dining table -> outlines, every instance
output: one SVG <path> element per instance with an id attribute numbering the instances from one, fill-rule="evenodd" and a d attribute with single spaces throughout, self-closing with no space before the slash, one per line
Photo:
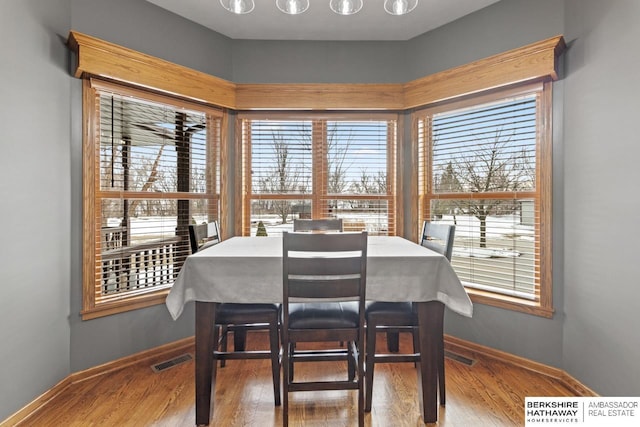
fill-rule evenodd
<path id="1" fill-rule="evenodd" d="M 178 319 L 187 303 L 195 301 L 195 348 L 196 425 L 208 425 L 213 409 L 211 396 L 215 386 L 216 367 L 213 338 L 216 304 L 221 303 L 282 303 L 282 236 L 272 236 L 238 236 L 230 238 L 187 257 L 166 299 L 166 305 L 173 319 Z M 417 365 L 419 407 L 424 423 L 436 423 L 438 416 L 437 376 L 438 370 L 438 343 L 443 340 L 444 307 L 464 316 L 472 317 L 473 306 L 461 282 L 446 257 L 407 239 L 396 236 L 368 236 L 366 294 L 367 300 L 395 302 L 406 301 L 415 303 L 418 320 L 420 361 Z"/>

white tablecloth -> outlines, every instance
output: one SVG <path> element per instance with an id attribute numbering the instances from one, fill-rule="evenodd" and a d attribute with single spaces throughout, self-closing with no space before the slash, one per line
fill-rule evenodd
<path id="1" fill-rule="evenodd" d="M 188 257 L 166 300 L 166 306 L 175 320 L 180 316 L 186 303 L 190 301 L 241 303 L 278 303 L 282 301 L 282 238 L 278 236 L 263 237 L 233 237 Z M 468 317 L 472 316 L 473 307 L 468 295 L 447 259 L 441 255 L 400 237 L 370 236 L 368 240 L 367 283 L 367 300 L 386 301 L 411 301 L 416 302 L 437 300 L 453 311 Z"/>

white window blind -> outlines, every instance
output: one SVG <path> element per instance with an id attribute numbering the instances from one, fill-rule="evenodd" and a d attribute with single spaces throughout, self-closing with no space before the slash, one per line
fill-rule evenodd
<path id="1" fill-rule="evenodd" d="M 246 214 L 243 226 L 245 234 L 255 234 L 261 221 L 269 234 L 291 229 L 294 218 L 342 218 L 345 231 L 367 230 L 373 234 L 395 234 L 395 156 L 396 120 L 314 118 L 311 114 L 308 118 L 248 118 L 243 120 L 244 168 L 251 173 L 244 176 Z"/>
<path id="2" fill-rule="evenodd" d="M 188 236 L 188 225 L 218 219 L 219 201 L 219 152 L 220 116 L 215 112 L 156 96 L 145 97 L 144 93 L 93 81 L 95 113 L 93 154 L 95 158 L 95 188 L 93 217 L 85 217 L 94 227 L 93 257 L 95 266 L 92 283 L 87 290 L 92 292 L 84 311 L 90 311 L 98 306 L 124 300 L 171 287 L 189 251 Z"/>
<path id="3" fill-rule="evenodd" d="M 540 175 L 539 153 L 541 129 L 540 110 L 540 91 L 534 91 L 488 102 L 469 101 L 461 103 L 450 109 L 445 106 L 424 113 L 418 121 L 420 156 L 420 209 L 423 219 L 456 225 L 452 264 L 466 287 L 534 301 L 539 301 L 541 275 L 540 224 L 541 194 L 537 184 Z"/>

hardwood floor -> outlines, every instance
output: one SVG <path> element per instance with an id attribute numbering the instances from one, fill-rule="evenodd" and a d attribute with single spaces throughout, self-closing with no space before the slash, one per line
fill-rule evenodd
<path id="1" fill-rule="evenodd" d="M 149 366 L 172 357 L 165 355 L 160 358 L 143 361 L 115 372 L 96 376 L 73 384 L 18 425 L 23 426 L 85 427 L 90 426 L 141 426 L 170 427 L 193 426 L 195 421 L 194 394 L 194 360 L 155 373 Z M 524 426 L 524 396 L 571 396 L 576 394 L 557 380 L 489 358 L 478 356 L 472 366 L 447 358 L 446 367 L 447 405 L 440 407 L 438 426 L 446 427 L 491 426 Z M 274 406 L 269 360 L 238 360 L 228 361 L 226 367 L 218 370 L 215 394 L 215 410 L 211 420 L 211 426 L 280 426 L 282 422 L 282 409 Z M 366 426 L 377 427 L 425 426 L 419 414 L 415 368 L 411 363 L 376 365 L 372 412 L 366 416 Z M 304 426 L 357 426 L 356 392 L 295 392 L 290 395 L 290 424 Z M 314 376 L 325 375 L 332 367 L 310 363 L 296 369 L 296 375 Z M 267 345 L 266 334 L 250 333 L 247 345 L 257 348 Z M 410 348 L 408 337 L 401 337 L 401 348 Z M 381 334 L 378 345 L 387 345 Z"/>

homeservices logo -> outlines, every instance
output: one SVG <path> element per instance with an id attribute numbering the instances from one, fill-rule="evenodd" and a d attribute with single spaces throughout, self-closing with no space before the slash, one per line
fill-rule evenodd
<path id="1" fill-rule="evenodd" d="M 640 398 L 636 397 L 525 397 L 525 427 L 542 426 L 554 426 L 577 425 L 583 427 L 599 427 L 604 426 L 619 427 L 636 426 L 640 425 L 640 411 L 638 407 L 640 403 Z"/>

